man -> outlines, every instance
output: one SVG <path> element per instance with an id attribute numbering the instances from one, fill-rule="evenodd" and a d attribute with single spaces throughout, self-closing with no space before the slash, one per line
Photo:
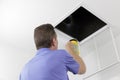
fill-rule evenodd
<path id="1" fill-rule="evenodd" d="M 69 80 L 68 77 L 67 72 L 69 71 L 75 74 L 81 74 L 85 73 L 86 69 L 85 65 L 81 57 L 80 57 L 73 52 L 73 47 L 72 49 L 71 44 L 69 41 L 66 45 L 66 50 L 68 51 L 62 50 L 57 50 L 58 46 L 58 42 L 56 32 L 55 34 L 54 27 L 50 24 L 43 24 L 35 29 L 34 34 L 34 38 L 37 50 L 37 52 L 35 56 L 25 65 L 20 75 L 20 79 L 18 80 Z"/>

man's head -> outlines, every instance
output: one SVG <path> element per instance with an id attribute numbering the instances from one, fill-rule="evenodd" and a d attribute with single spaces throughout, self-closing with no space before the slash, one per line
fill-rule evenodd
<path id="1" fill-rule="evenodd" d="M 58 47 L 57 35 L 56 34 L 54 28 L 51 24 L 44 24 L 42 25 L 41 25 L 36 28 L 35 27 L 34 34 L 34 39 L 36 46 L 37 50 L 41 48 L 49 48 L 53 50 L 57 49 Z"/>

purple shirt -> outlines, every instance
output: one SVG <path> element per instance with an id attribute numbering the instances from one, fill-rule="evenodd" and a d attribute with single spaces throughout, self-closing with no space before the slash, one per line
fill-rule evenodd
<path id="1" fill-rule="evenodd" d="M 69 71 L 75 74 L 77 74 L 79 70 L 79 64 L 74 60 L 72 56 L 68 55 L 70 54 L 68 53 L 64 50 L 51 50 L 48 48 L 42 48 L 38 50 L 36 55 L 25 65 L 20 75 L 20 76 L 19 80 L 69 80 L 68 77 L 67 72 Z"/>

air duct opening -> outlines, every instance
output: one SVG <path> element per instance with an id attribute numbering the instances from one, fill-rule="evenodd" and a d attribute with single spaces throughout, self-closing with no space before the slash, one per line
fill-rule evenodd
<path id="1" fill-rule="evenodd" d="M 86 38 L 95 32 L 98 31 L 98 30 L 106 25 L 106 23 L 93 14 L 83 7 L 82 6 L 79 8 L 66 18 L 55 27 L 56 28 L 61 31 L 70 36 L 79 40 L 80 41 L 84 40 Z"/>

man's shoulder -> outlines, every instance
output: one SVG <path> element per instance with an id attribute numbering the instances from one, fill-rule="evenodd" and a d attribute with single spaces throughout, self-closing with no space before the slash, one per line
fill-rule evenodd
<path id="1" fill-rule="evenodd" d="M 55 50 L 56 53 L 62 53 L 62 54 L 66 53 L 66 50 L 62 49 Z"/>
<path id="2" fill-rule="evenodd" d="M 65 55 L 63 56 L 68 55 L 67 51 L 63 49 L 59 49 L 54 51 L 56 52 L 54 53 L 61 55 Z"/>

